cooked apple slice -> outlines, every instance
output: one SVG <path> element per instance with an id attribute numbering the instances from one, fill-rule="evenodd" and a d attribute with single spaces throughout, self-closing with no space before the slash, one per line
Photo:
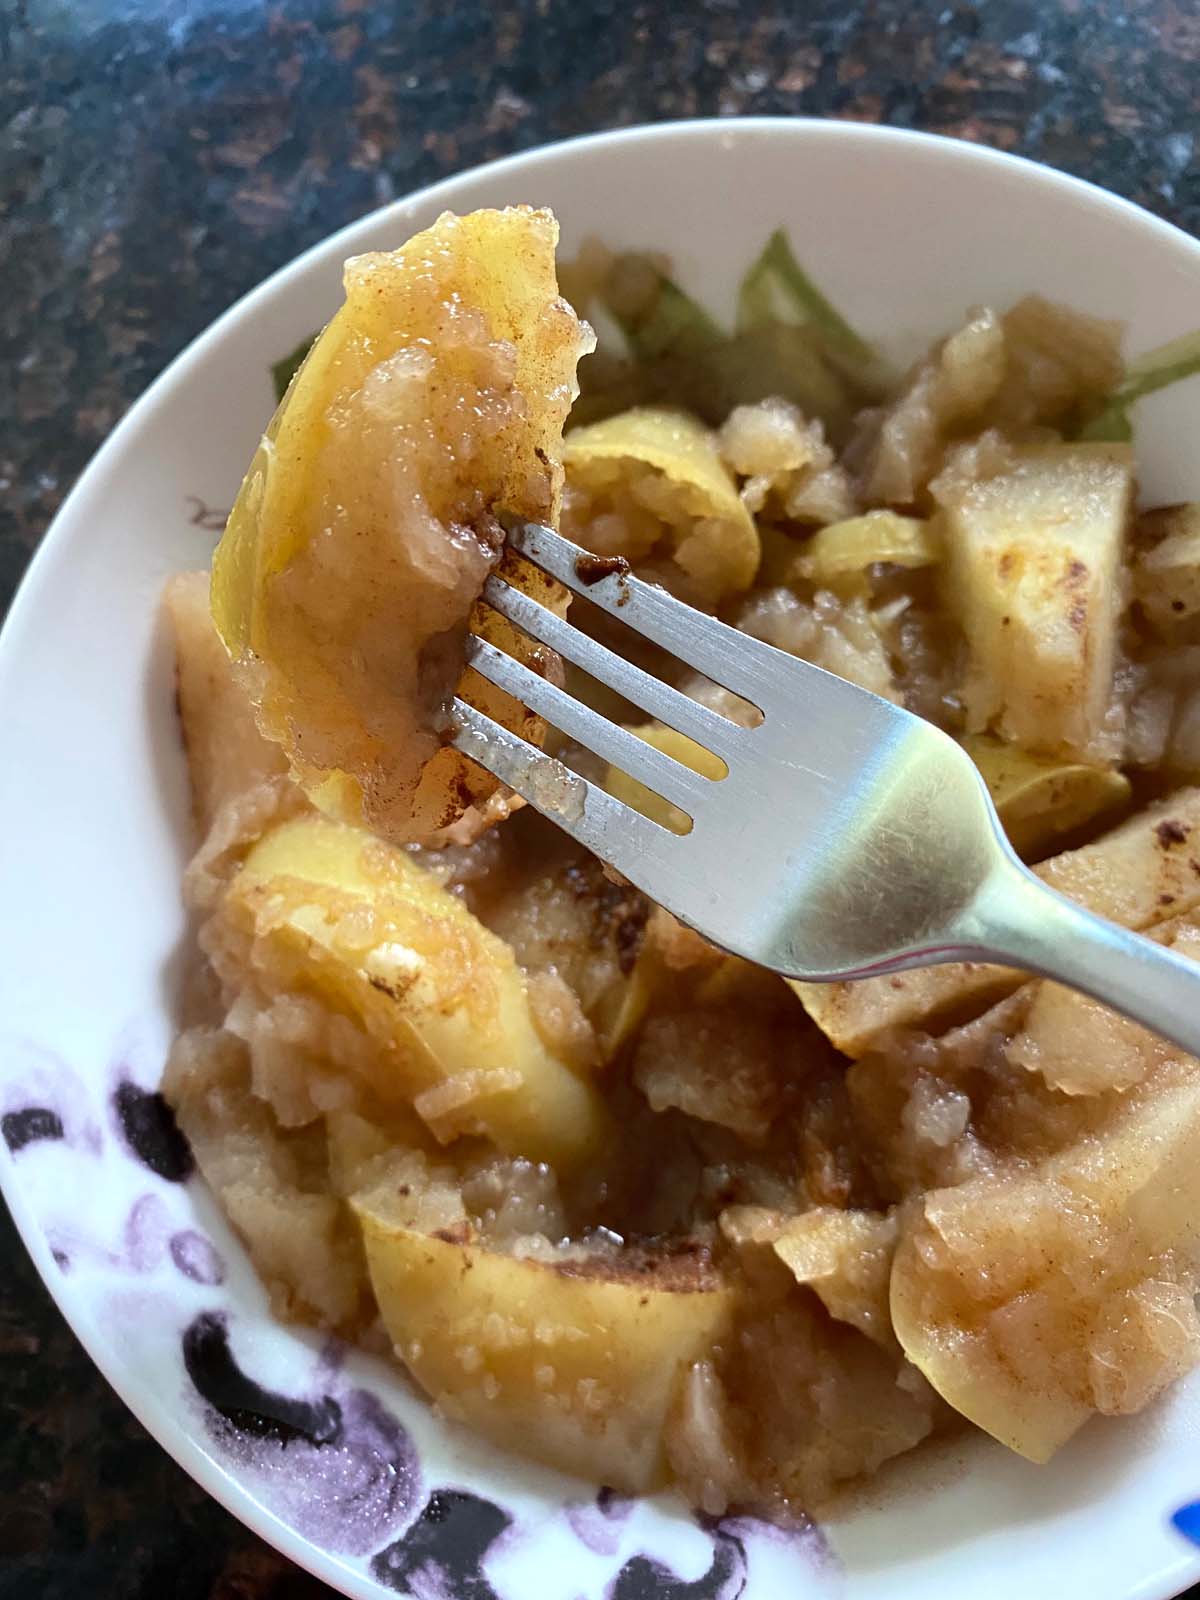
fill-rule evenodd
<path id="1" fill-rule="evenodd" d="M 384 1191 L 359 1197 L 353 1202 L 361 1225 L 371 1279 L 387 1331 L 398 1354 L 440 1409 L 503 1446 L 519 1436 L 524 1450 L 551 1465 L 633 1494 L 656 1488 L 666 1477 L 664 1429 L 685 1375 L 692 1363 L 709 1357 L 732 1317 L 734 1292 L 695 1255 L 544 1260 L 518 1258 L 490 1249 L 465 1225 L 430 1235 L 406 1224 L 395 1197 Z"/>
<path id="2" fill-rule="evenodd" d="M 939 1191 L 926 1199 L 923 1219 L 898 1245 L 891 1279 L 890 1310 L 893 1327 L 907 1356 L 948 1403 L 977 1426 L 1027 1458 L 1044 1463 L 1081 1426 L 1092 1410 L 1085 1397 L 1042 1376 L 1055 1346 L 1039 1345 L 1036 1363 L 1032 1343 L 1037 1324 L 1022 1314 L 1036 1289 L 1038 1310 L 1063 1315 L 1066 1310 L 1034 1275 L 1038 1266 L 1046 1270 L 1031 1236 L 1026 1242 L 1031 1278 L 993 1306 L 955 1281 L 958 1255 L 943 1239 L 942 1230 L 951 1228 L 943 1208 L 974 1202 L 978 1208 L 970 1248 L 973 1260 L 1003 1249 L 1011 1258 L 1017 1233 L 1038 1231 L 1047 1258 L 1055 1241 L 1069 1251 L 1095 1243 L 1088 1237 L 1077 1238 L 1067 1226 L 1055 1191 L 1036 1182 L 1010 1187 L 1005 1207 L 982 1207 L 977 1184 L 963 1185 L 963 1191 Z M 1006 1341 L 1002 1315 L 1010 1303 L 1017 1313 L 1015 1350 Z M 994 1334 L 989 1320 L 994 1316 L 999 1325 Z"/>
<path id="3" fill-rule="evenodd" d="M 853 1325 L 882 1346 L 893 1348 L 888 1305 L 888 1285 L 897 1230 L 894 1216 L 858 1209 L 815 1207 L 785 1221 L 772 1248 L 798 1281 L 811 1287 L 833 1317 Z"/>
<path id="4" fill-rule="evenodd" d="M 940 492 L 946 536 L 948 579 L 968 642 L 970 663 L 964 694 L 971 732 L 992 730 L 1029 751 L 1053 755 L 1104 756 L 1104 722 L 1111 697 L 1118 622 L 1123 608 L 1122 560 L 1133 491 L 1132 455 L 1126 446 L 1057 445 L 1022 450 L 1005 470 L 981 481 L 963 483 L 951 475 Z"/>
<path id="5" fill-rule="evenodd" d="M 648 909 L 645 899 L 628 884 L 613 884 L 596 860 L 572 852 L 564 857 L 551 854 L 490 903 L 483 914 L 489 927 L 508 945 L 520 967 L 530 976 L 535 1015 L 549 1024 L 552 1038 L 557 1020 L 565 1022 L 568 1012 L 581 1013 L 593 1032 L 602 1062 L 610 1059 L 635 1031 L 650 1002 L 655 985 L 655 962 L 649 958 L 642 937 Z M 567 1010 L 559 1020 L 552 1013 L 565 1000 Z"/>
<path id="6" fill-rule="evenodd" d="M 795 563 L 795 573 L 818 586 L 853 593 L 866 591 L 868 569 L 879 563 L 911 570 L 936 566 L 941 557 L 940 540 L 935 523 L 885 510 L 874 510 L 822 527 L 803 545 Z"/>
<path id="7" fill-rule="evenodd" d="M 553 262 L 558 227 L 550 213 L 519 207 L 456 217 L 448 213 L 393 253 L 358 256 L 345 265 L 346 302 L 303 361 L 254 458 L 214 559 L 212 598 L 216 623 L 257 705 L 260 727 L 282 746 L 297 777 L 323 809 L 397 840 L 426 837 L 496 791 L 494 780 L 442 743 L 440 724 L 455 689 L 510 727 L 537 734 L 528 713 L 462 668 L 467 622 L 528 660 L 546 656 L 476 600 L 502 549 L 501 514 L 543 521 L 556 518 L 561 491 L 561 429 L 575 390 L 575 362 L 591 345 L 591 334 L 557 294 Z M 566 604 L 558 586 L 509 557 L 508 575 L 543 598 Z"/>
<path id="8" fill-rule="evenodd" d="M 941 461 L 948 440 L 963 433 L 993 399 L 1005 376 L 1006 354 L 1002 324 L 993 312 L 985 308 L 971 312 L 965 323 L 912 369 L 894 399 L 883 411 L 861 413 L 852 447 L 865 463 L 864 484 L 868 500 L 906 507 L 917 502 Z"/>
<path id="9" fill-rule="evenodd" d="M 283 775 L 287 769 L 282 751 L 259 732 L 251 705 L 214 628 L 209 605 L 209 574 L 197 572 L 175 575 L 165 587 L 164 602 L 174 635 L 178 708 L 192 786 L 195 815 L 201 837 L 205 835 L 223 802 L 268 778 Z"/>
<path id="10" fill-rule="evenodd" d="M 217 915 L 225 936 L 211 929 L 205 940 L 228 990 L 252 988 L 273 999 L 294 994 L 317 1000 L 336 1018 L 350 1018 L 370 1042 L 368 1070 L 373 1091 L 385 1100 L 409 1102 L 442 1143 L 465 1133 L 485 1133 L 506 1153 L 568 1165 L 596 1146 L 608 1125 L 595 1090 L 547 1050 L 533 1026 L 523 979 L 508 947 L 480 924 L 465 905 L 403 851 L 348 826 L 312 813 L 277 826 L 253 848 L 228 889 Z M 339 1062 L 339 1034 L 331 1026 L 328 1047 L 335 1064 L 363 1071 L 350 1045 Z"/>
<path id="11" fill-rule="evenodd" d="M 1200 1214 L 1200 1084 L 1191 1074 L 1172 1086 L 1160 1085 L 1116 1114 L 1110 1130 L 1024 1172 L 1006 1172 L 929 1193 L 903 1229 L 892 1271 L 890 1302 L 893 1325 L 908 1357 L 952 1406 L 1009 1447 L 1035 1461 L 1046 1461 L 1093 1412 L 1122 1413 L 1138 1410 L 1200 1358 L 1200 1325 L 1195 1308 L 1197 1219 Z"/>
<path id="12" fill-rule="evenodd" d="M 890 1276 L 898 1226 L 895 1215 L 861 1209 L 817 1205 L 793 1215 L 754 1204 L 725 1207 L 718 1220 L 723 1236 L 737 1249 L 769 1247 L 799 1283 L 813 1290 L 832 1318 L 853 1326 L 886 1349 L 894 1349 L 888 1301 Z"/>
<path id="13" fill-rule="evenodd" d="M 1191 621 L 1200 611 L 1200 503 L 1186 503 L 1145 512 L 1138 520 L 1137 533 L 1142 547 L 1133 566 L 1134 592 L 1145 615 L 1159 632 L 1169 636 L 1172 629 Z"/>
<path id="14" fill-rule="evenodd" d="M 620 557 L 679 592 L 683 598 L 708 606 L 751 586 L 759 566 L 760 546 L 754 522 L 718 452 L 715 436 L 693 416 L 666 408 L 640 407 L 570 431 L 564 449 L 568 493 L 564 511 L 564 532 L 601 557 Z"/>

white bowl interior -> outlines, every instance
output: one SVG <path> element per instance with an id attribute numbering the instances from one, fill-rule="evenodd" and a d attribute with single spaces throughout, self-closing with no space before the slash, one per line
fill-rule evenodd
<path id="1" fill-rule="evenodd" d="M 299 260 L 236 307 L 176 362 L 111 437 L 62 511 L 19 596 L 0 642 L 0 724 L 9 730 L 0 783 L 0 872 L 8 912 L 0 931 L 0 1115 L 43 1106 L 58 1115 L 64 1134 L 0 1153 L 5 1194 L 49 1287 L 102 1369 L 153 1433 L 200 1481 L 268 1539 L 348 1594 L 381 1594 L 368 1560 L 441 1488 L 453 1486 L 499 1504 L 511 1522 L 479 1538 L 482 1570 L 500 1598 L 598 1596 L 641 1554 L 700 1584 L 696 1600 L 839 1593 L 861 1600 L 1060 1593 L 1116 1600 L 1172 1595 L 1200 1570 L 1167 1518 L 1196 1489 L 1196 1381 L 1139 1420 L 1090 1426 L 1047 1468 L 1030 1467 L 982 1440 L 902 1463 L 821 1535 L 786 1538 L 756 1526 L 705 1532 L 669 1502 L 596 1510 L 592 1489 L 504 1457 L 433 1418 L 394 1372 L 355 1354 L 335 1357 L 311 1336 L 274 1323 L 240 1249 L 199 1183 L 171 1183 L 131 1157 L 111 1100 L 121 1079 L 154 1088 L 170 1034 L 172 984 L 183 930 L 178 877 L 187 849 L 186 779 L 174 718 L 170 653 L 156 613 L 166 575 L 206 564 L 216 535 L 195 513 L 228 508 L 273 401 L 268 367 L 336 308 L 343 257 L 395 244 L 443 210 L 526 201 L 555 208 L 568 252 L 589 232 L 614 245 L 669 249 L 681 282 L 719 314 L 730 311 L 737 279 L 772 229 L 783 223 L 805 265 L 860 330 L 905 357 L 976 303 L 1006 304 L 1030 289 L 1127 321 L 1133 353 L 1200 323 L 1200 245 L 1128 206 L 1067 178 L 971 147 L 850 125 L 747 122 L 666 126 L 553 147 L 463 176 L 366 219 Z M 378 1394 L 411 1435 L 418 1466 L 403 1466 L 389 1507 L 354 1511 L 362 1453 L 336 1465 L 227 1437 L 196 1394 L 180 1358 L 180 1333 L 200 1312 L 225 1310 L 237 1363 L 274 1391 L 342 1394 L 361 1384 Z M 1152 501 L 1200 495 L 1200 379 L 1144 402 L 1137 416 L 1143 494 Z M 227 1266 L 223 1283 L 187 1278 L 177 1263 L 193 1230 L 211 1240 Z"/>

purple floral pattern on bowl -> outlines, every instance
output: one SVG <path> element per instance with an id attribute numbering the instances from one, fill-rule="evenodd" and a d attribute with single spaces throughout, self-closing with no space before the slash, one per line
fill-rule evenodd
<path id="1" fill-rule="evenodd" d="M 501 1475 L 446 1470 L 436 1443 L 419 1450 L 414 1435 L 436 1436 L 428 1408 L 399 1375 L 333 1342 L 303 1345 L 281 1366 L 256 1339 L 253 1360 L 239 1349 L 245 1320 L 235 1291 L 253 1276 L 239 1244 L 225 1233 L 219 1244 L 196 1224 L 195 1201 L 204 1193 L 189 1147 L 166 1103 L 122 1062 L 106 1075 L 107 1091 L 99 1106 L 70 1070 L 39 1055 L 14 1080 L 0 1126 L 8 1152 L 41 1198 L 40 1221 L 61 1272 L 91 1278 L 110 1324 L 157 1342 L 172 1367 L 204 1448 L 263 1507 L 313 1546 L 354 1566 L 381 1592 L 411 1595 L 420 1600 L 525 1600 L 528 1568 L 550 1532 L 595 1569 L 590 1590 L 542 1589 L 548 1600 L 576 1600 L 577 1591 L 608 1600 L 734 1600 L 749 1592 L 758 1549 L 776 1550 L 785 1539 L 798 1597 L 836 1592 L 836 1566 L 815 1528 L 788 1535 L 750 1520 L 710 1522 L 693 1518 L 681 1507 L 650 1506 L 601 1489 L 584 1499 L 567 1483 L 557 1492 L 557 1512 L 523 1513 L 521 1496 L 502 1492 L 523 1474 L 518 1462 Z M 104 1196 L 103 1206 L 79 1207 L 75 1198 L 85 1186 Z M 39 1175 L 34 1168 L 45 1158 L 56 1170 Z M 63 1162 L 73 1169 L 73 1181 L 64 1187 Z"/>

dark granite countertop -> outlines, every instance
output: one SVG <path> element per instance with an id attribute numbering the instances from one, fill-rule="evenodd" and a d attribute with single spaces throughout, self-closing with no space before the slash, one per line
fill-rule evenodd
<path id="1" fill-rule="evenodd" d="M 134 398 L 195 333 L 253 284 L 314 241 L 378 204 L 485 159 L 585 131 L 677 117 L 755 113 L 824 115 L 935 130 L 1032 156 L 1102 184 L 1193 231 L 1200 231 L 1200 175 L 1193 147 L 1200 65 L 1200 9 L 1193 0 L 834 0 L 740 4 L 730 0 L 433 0 L 0 0 L 0 609 L 80 469 Z M 254 1539 L 175 1468 L 114 1398 L 67 1331 L 4 1217 L 0 1295 L 0 1599 L 89 1595 L 274 1600 L 329 1592 Z"/>

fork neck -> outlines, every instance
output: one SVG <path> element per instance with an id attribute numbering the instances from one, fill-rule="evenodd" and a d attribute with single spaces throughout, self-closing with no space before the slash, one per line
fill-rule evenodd
<path id="1" fill-rule="evenodd" d="M 1099 917 L 1058 893 L 1017 862 L 1005 860 L 990 874 L 963 915 L 958 932 L 970 959 L 994 961 L 1064 983 L 1089 995 L 1178 1044 L 1191 1054 L 1200 1055 L 1200 965 L 1149 939 Z"/>

